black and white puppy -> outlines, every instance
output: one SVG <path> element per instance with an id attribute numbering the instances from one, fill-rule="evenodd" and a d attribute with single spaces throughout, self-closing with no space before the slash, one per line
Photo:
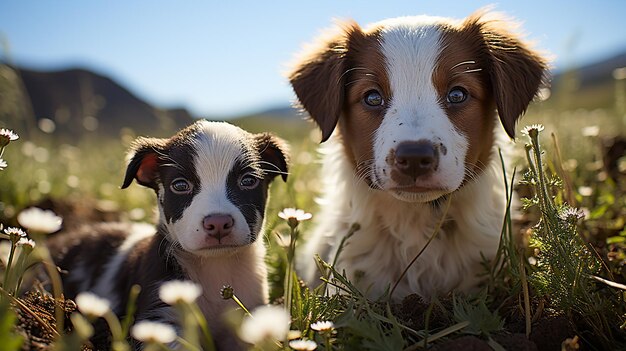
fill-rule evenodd
<path id="1" fill-rule="evenodd" d="M 137 302 L 136 320 L 154 320 L 176 324 L 176 313 L 159 299 L 158 292 L 160 284 L 174 279 L 191 280 L 202 287 L 203 293 L 197 302 L 212 329 L 219 350 L 236 349 L 237 341 L 220 322 L 224 310 L 233 307 L 233 303 L 222 299 L 219 292 L 222 285 L 231 285 L 244 304 L 250 308 L 267 303 L 268 293 L 264 243 L 259 238 L 262 226 L 270 182 L 278 175 L 287 180 L 287 151 L 283 141 L 269 134 L 252 134 L 230 124 L 222 122 L 199 121 L 167 139 L 138 138 L 131 148 L 128 165 L 122 188 L 128 187 L 134 181 L 155 191 L 158 199 L 159 221 L 156 230 L 146 230 L 145 226 L 118 223 L 89 226 L 78 232 L 62 234 L 53 238 L 50 243 L 59 267 L 68 273 L 64 276 L 64 290 L 67 297 L 73 298 L 80 292 L 89 291 L 111 301 L 112 308 L 119 316 L 124 313 L 131 286 L 136 283 L 143 288 Z"/>

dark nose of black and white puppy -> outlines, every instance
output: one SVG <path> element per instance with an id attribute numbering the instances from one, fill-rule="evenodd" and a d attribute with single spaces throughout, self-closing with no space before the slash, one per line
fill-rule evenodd
<path id="1" fill-rule="evenodd" d="M 418 141 L 408 141 L 400 143 L 396 148 L 392 166 L 406 176 L 408 176 L 413 179 L 433 173 L 437 169 L 439 161 L 439 154 L 437 149 L 431 142 L 424 140 Z"/>
<path id="2" fill-rule="evenodd" d="M 231 215 L 225 214 L 215 214 L 206 216 L 203 220 L 203 227 L 205 231 L 208 236 L 213 237 L 219 241 L 230 234 L 234 225 L 234 219 Z"/>

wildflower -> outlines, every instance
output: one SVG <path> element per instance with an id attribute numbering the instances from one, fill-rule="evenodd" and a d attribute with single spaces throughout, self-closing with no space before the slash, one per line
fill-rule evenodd
<path id="1" fill-rule="evenodd" d="M 5 169 L 8 165 L 5 160 L 4 161 L 1 157 L 0 160 L 0 170 L 4 170 L 4 167 Z"/>
<path id="2" fill-rule="evenodd" d="M 174 305 L 181 302 L 191 304 L 202 294 L 202 290 L 200 286 L 190 281 L 172 280 L 161 285 L 159 292 L 159 296 L 161 300 L 170 305 Z"/>
<path id="3" fill-rule="evenodd" d="M 268 305 L 258 307 L 253 311 L 252 316 L 245 319 L 241 325 L 239 335 L 243 341 L 256 345 L 263 342 L 271 342 L 285 339 L 289 330 L 290 318 L 289 314 L 282 308 L 277 306 Z"/>
<path id="4" fill-rule="evenodd" d="M 87 316 L 96 317 L 102 317 L 110 311 L 110 305 L 109 301 L 89 292 L 83 292 L 78 294 L 75 300 L 77 306 L 80 312 Z"/>
<path id="5" fill-rule="evenodd" d="M 310 340 L 301 339 L 299 340 L 293 340 L 289 342 L 289 345 L 292 349 L 300 351 L 311 351 L 316 349 L 318 344 L 314 341 Z"/>
<path id="6" fill-rule="evenodd" d="M 224 285 L 220 290 L 220 294 L 223 299 L 226 300 L 231 299 L 234 295 L 234 289 L 229 285 Z"/>
<path id="7" fill-rule="evenodd" d="M 25 238 L 21 238 L 17 241 L 16 245 L 19 246 L 26 246 L 31 248 L 31 249 L 35 247 L 36 246 L 35 242 L 31 239 Z"/>
<path id="8" fill-rule="evenodd" d="M 149 321 L 140 321 L 133 326 L 131 332 L 132 337 L 144 343 L 157 343 L 166 344 L 175 341 L 177 336 L 174 328 L 170 325 L 162 323 Z"/>
<path id="9" fill-rule="evenodd" d="M 539 124 L 533 124 L 529 126 L 527 126 L 520 132 L 524 135 L 527 135 L 531 137 L 537 136 L 539 132 L 543 131 L 545 129 L 543 125 Z"/>
<path id="10" fill-rule="evenodd" d="M 49 210 L 44 210 L 36 207 L 32 207 L 19 213 L 17 219 L 20 225 L 32 231 L 48 234 L 58 231 L 61 227 L 62 222 L 62 218 L 58 216 L 53 212 Z"/>
<path id="11" fill-rule="evenodd" d="M 11 130 L 2 128 L 1 130 L 0 128 L 0 147 L 3 147 L 7 145 L 12 141 L 19 139 L 19 136 Z"/>
<path id="12" fill-rule="evenodd" d="M 588 126 L 581 129 L 582 135 L 586 137 L 595 137 L 599 135 L 599 127 L 596 125 L 592 125 L 594 126 Z"/>
<path id="13" fill-rule="evenodd" d="M 282 210 L 284 211 L 279 212 L 278 216 L 283 219 L 288 220 L 291 218 L 295 218 L 296 220 L 301 221 L 307 220 L 312 218 L 312 214 L 304 212 L 304 210 L 292 208 L 286 208 Z"/>
<path id="14" fill-rule="evenodd" d="M 26 234 L 22 229 L 13 227 L 9 227 L 4 229 L 4 233 L 9 236 L 9 240 L 14 243 L 18 242 L 20 239 L 26 237 Z"/>
<path id="15" fill-rule="evenodd" d="M 278 216 L 283 219 L 286 220 L 291 228 L 295 228 L 299 222 L 311 219 L 313 215 L 304 211 L 304 210 L 292 208 L 286 208 L 279 212 Z"/>
<path id="16" fill-rule="evenodd" d="M 320 322 L 315 322 L 310 325 L 311 329 L 320 332 L 324 332 L 332 330 L 334 327 L 334 325 L 332 321 L 318 321 Z"/>
<path id="17" fill-rule="evenodd" d="M 593 193 L 593 188 L 592 188 L 588 186 L 580 186 L 578 189 L 578 193 L 582 196 L 587 197 L 592 195 Z"/>
<path id="18" fill-rule="evenodd" d="M 233 287 L 230 285 L 224 285 L 220 290 L 220 294 L 223 299 L 226 300 L 232 299 L 247 315 L 251 315 L 249 311 L 241 301 L 235 294 Z"/>
<path id="19" fill-rule="evenodd" d="M 584 218 L 584 212 L 575 208 L 569 207 L 568 207 L 559 213 L 559 217 L 564 221 L 575 223 L 579 220 L 583 218 Z"/>

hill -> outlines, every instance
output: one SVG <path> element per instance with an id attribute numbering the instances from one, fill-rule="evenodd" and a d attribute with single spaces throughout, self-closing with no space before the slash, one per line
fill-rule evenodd
<path id="1" fill-rule="evenodd" d="M 0 96 L 3 105 L 12 104 L 17 116 L 11 116 L 11 111 L 4 111 L 8 120 L 17 119 L 27 129 L 34 123 L 46 130 L 55 132 L 56 137 L 68 139 L 83 135 L 118 136 L 124 128 L 129 128 L 138 134 L 167 135 L 172 131 L 193 122 L 193 118 L 185 108 L 163 109 L 152 106 L 110 78 L 85 69 L 71 69 L 47 72 L 3 66 L 3 74 L 0 79 L 0 92 L 6 93 Z M 13 95 L 14 99 L 9 99 L 8 95 Z"/>
<path id="2" fill-rule="evenodd" d="M 79 137 L 90 136 L 118 137 L 123 130 L 130 129 L 136 134 L 164 136 L 192 122 L 194 118 L 185 108 L 165 109 L 153 106 L 110 78 L 86 69 L 75 68 L 55 71 L 40 71 L 12 67 L 0 64 L 0 121 L 21 131 L 38 126 L 48 130 L 53 129 L 56 137 L 68 140 Z M 584 66 L 555 73 L 551 83 L 552 96 L 545 104 L 562 110 L 605 108 L 615 106 L 618 89 L 613 73 L 616 68 L 626 67 L 626 51 Z M 304 126 L 305 115 L 287 104 L 229 120 L 253 132 L 270 131 L 295 139 L 306 137 L 312 128 Z"/>
<path id="3" fill-rule="evenodd" d="M 613 75 L 615 70 L 619 68 L 626 67 L 626 51 L 592 63 L 563 70 L 554 74 L 551 85 L 552 97 L 547 103 L 562 110 L 572 110 L 581 108 L 585 109 L 608 108 L 614 107 L 619 93 L 618 82 Z"/>

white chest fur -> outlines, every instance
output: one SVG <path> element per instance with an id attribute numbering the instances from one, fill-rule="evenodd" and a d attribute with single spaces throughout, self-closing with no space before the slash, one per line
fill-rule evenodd
<path id="1" fill-rule="evenodd" d="M 321 201 L 322 212 L 319 218 L 323 218 L 306 248 L 305 256 L 310 257 L 315 253 L 332 262 L 339 243 L 353 223 L 359 223 L 361 227 L 345 244 L 336 268 L 340 271 L 345 270 L 349 278 L 370 298 L 378 298 L 397 280 L 410 262 L 423 248 L 439 223 L 443 221 L 435 239 L 431 242 L 398 285 L 394 294 L 396 300 L 415 292 L 427 299 L 437 294 L 452 290 L 469 291 L 480 281 L 482 255 L 488 259 L 494 256 L 498 246 L 506 205 L 506 196 L 504 192 L 504 180 L 497 156 L 492 157 L 491 165 L 476 178 L 451 195 L 437 206 L 421 203 L 409 203 L 398 200 L 387 193 L 370 189 L 364 182 L 355 182 L 354 173 L 338 142 L 334 141 L 326 150 L 324 174 L 333 176 L 325 177 L 325 196 Z M 317 280 L 317 273 L 309 267 L 305 274 L 310 281 Z M 449 206 L 443 219 L 444 210 Z"/>

